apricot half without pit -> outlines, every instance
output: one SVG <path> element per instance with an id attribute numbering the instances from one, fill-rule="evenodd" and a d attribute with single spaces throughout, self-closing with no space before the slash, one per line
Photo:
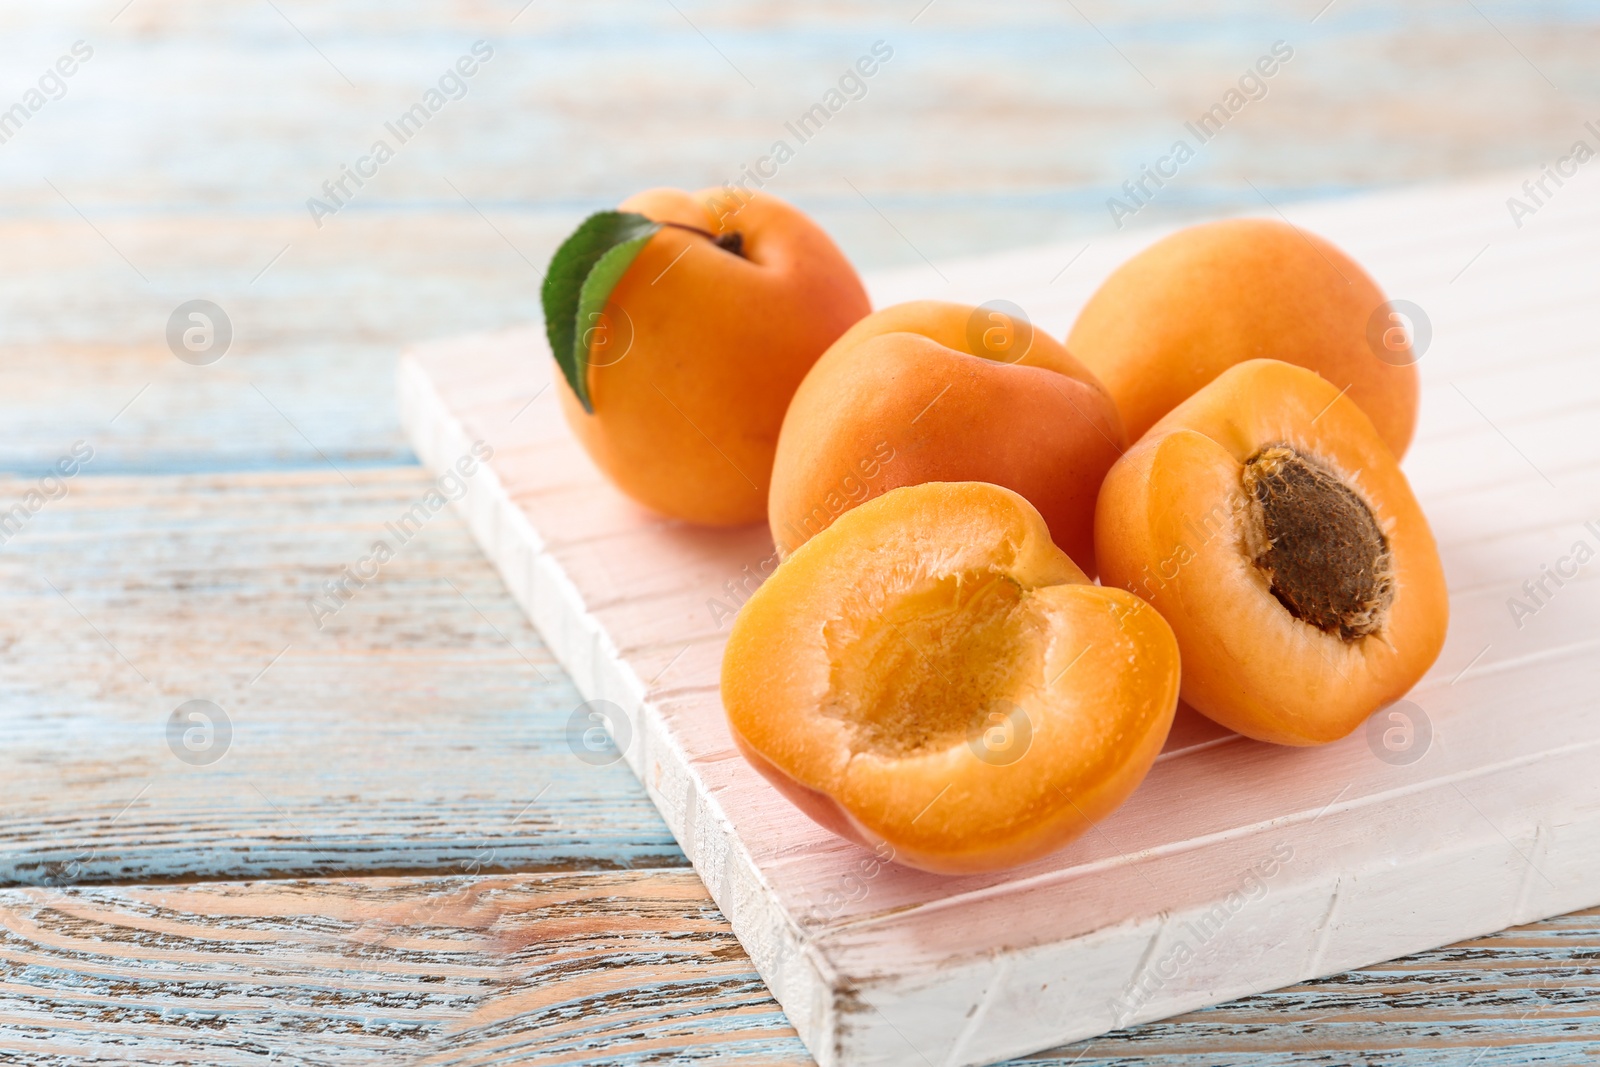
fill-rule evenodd
<path id="1" fill-rule="evenodd" d="M 1183 655 L 1182 697 L 1204 715 L 1248 737 L 1290 745 L 1319 744 L 1346 736 L 1375 710 L 1404 696 L 1438 657 L 1447 630 L 1449 598 L 1431 530 L 1395 458 L 1368 416 L 1342 391 L 1311 371 L 1276 360 L 1250 360 L 1230 368 L 1163 417 L 1112 469 L 1101 489 L 1096 516 L 1096 544 L 1104 581 L 1137 593 L 1157 608 L 1172 626 Z"/>
<path id="2" fill-rule="evenodd" d="M 1095 586 L 1055 543 L 1041 514 L 1016 492 L 981 482 L 932 482 L 893 490 L 847 511 L 789 555 L 739 612 L 724 654 L 721 691 L 733 737 L 748 760 L 786 796 L 825 828 L 870 847 L 888 846 L 897 862 L 948 874 L 998 869 L 1030 861 L 1065 845 L 1120 804 L 1142 780 L 1165 742 L 1180 687 L 1178 649 L 1170 628 L 1154 609 L 1122 589 Z"/>

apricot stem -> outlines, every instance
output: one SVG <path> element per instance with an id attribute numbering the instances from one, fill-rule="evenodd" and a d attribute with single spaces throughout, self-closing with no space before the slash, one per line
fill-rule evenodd
<path id="1" fill-rule="evenodd" d="M 744 258 L 742 247 L 742 234 L 736 230 L 721 234 L 715 234 L 705 229 L 686 224 L 669 221 L 660 221 L 658 225 L 675 228 L 700 235 L 709 239 L 719 248 Z"/>

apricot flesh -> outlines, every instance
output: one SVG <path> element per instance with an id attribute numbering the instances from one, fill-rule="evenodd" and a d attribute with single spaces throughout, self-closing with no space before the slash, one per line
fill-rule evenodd
<path id="1" fill-rule="evenodd" d="M 792 553 L 746 603 L 734 624 L 723 659 L 722 696 L 733 738 L 752 764 L 816 822 L 860 844 L 890 847 L 897 862 L 945 874 L 991 870 L 1028 862 L 1062 847 L 1120 804 L 1144 778 L 1171 728 L 1179 687 L 1178 649 L 1169 627 L 1153 609 L 1126 591 L 1094 585 L 1053 541 L 1039 512 L 1013 491 L 979 482 L 932 482 L 893 490 L 847 512 Z"/>
<path id="2" fill-rule="evenodd" d="M 1023 495 L 1044 515 L 1054 539 L 1087 574 L 1094 575 L 1093 514 L 1099 484 L 1126 444 L 1119 416 L 1105 388 L 1058 342 L 1007 313 L 936 301 L 916 301 L 880 310 L 856 323 L 821 357 L 801 384 L 785 417 L 776 452 L 768 516 L 780 555 L 791 552 L 851 507 L 896 488 L 931 481 L 982 481 L 1005 486 Z"/>
<path id="3" fill-rule="evenodd" d="M 1342 389 L 1367 414 L 1395 456 L 1403 458 L 1414 431 L 1419 392 L 1418 377 L 1406 329 L 1372 329 L 1373 322 L 1389 323 L 1392 312 L 1380 287 L 1354 260 L 1324 238 L 1273 219 L 1235 219 L 1196 225 L 1170 235 L 1130 258 L 1109 276 L 1083 308 L 1066 339 L 1066 347 L 1094 373 L 1114 397 L 1130 439 L 1140 438 L 1156 421 L 1227 368 L 1248 359 L 1271 358 L 1307 367 Z"/>
<path id="4" fill-rule="evenodd" d="M 701 524 L 739 524 L 763 518 L 777 438 L 790 398 L 812 364 L 849 326 L 872 310 L 858 275 L 835 243 L 801 211 L 773 196 L 757 192 L 730 204 L 724 190 L 653 189 L 626 199 L 619 209 L 723 236 L 740 235 L 736 248 L 671 225 L 656 232 L 612 291 L 602 327 L 591 330 L 587 381 L 594 411 L 587 414 L 564 376 L 555 375 L 566 420 L 597 466 L 625 494 L 655 511 Z"/>
<path id="5" fill-rule="evenodd" d="M 1103 582 L 1133 591 L 1157 608 L 1171 625 L 1183 654 L 1182 698 L 1204 715 L 1251 738 L 1291 745 L 1321 744 L 1347 735 L 1375 710 L 1404 696 L 1438 657 L 1449 621 L 1445 577 L 1428 523 L 1392 453 L 1364 412 L 1339 389 L 1309 370 L 1273 360 L 1252 360 L 1233 366 L 1161 419 L 1112 469 L 1100 491 L 1095 535 Z"/>

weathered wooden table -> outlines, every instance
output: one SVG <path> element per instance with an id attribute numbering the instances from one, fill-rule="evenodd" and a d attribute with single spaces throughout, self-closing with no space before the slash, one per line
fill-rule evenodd
<path id="1" fill-rule="evenodd" d="M 1104 202 L 1279 38 L 1296 57 L 1182 179 L 1141 210 L 1140 221 L 1500 165 L 1533 180 L 1600 114 L 1595 22 L 1580 9 L 1530 15 L 1508 5 L 1242 13 L 1199 23 L 1174 4 L 1132 16 L 1089 3 L 1046 14 L 943 3 L 875 4 L 816 13 L 710 4 L 549 6 L 512 0 L 440 10 L 273 2 L 235 11 L 157 0 L 113 1 L 0 11 L 0 109 L 40 86 L 41 106 L 0 132 L 0 513 L 24 506 L 0 545 L 0 774 L 0 1055 L 28 1062 L 635 1062 L 691 1054 L 716 1062 L 805 1062 L 807 1057 L 626 768 L 584 764 L 568 748 L 565 723 L 579 700 L 452 513 L 442 512 L 339 613 L 320 622 L 306 605 L 426 490 L 393 415 L 393 358 L 402 341 L 534 320 L 539 266 L 575 217 L 647 183 L 708 184 L 738 173 L 879 38 L 897 55 L 771 185 L 816 213 L 862 264 L 913 263 L 1108 228 Z M 1061 1063 L 1578 1063 L 1600 1054 L 1599 910 L 1246 1000 L 1036 1058 Z M 317 226 L 306 206 L 481 38 L 495 54 L 400 152 Z M 196 297 L 217 301 L 234 328 L 228 354 L 207 366 L 179 361 L 165 337 L 174 308 Z M 215 703 L 209 734 L 168 722 L 191 699 Z M 58 82 L 40 80 L 79 40 L 93 53 Z M 76 474 L 44 477 L 77 447 Z"/>

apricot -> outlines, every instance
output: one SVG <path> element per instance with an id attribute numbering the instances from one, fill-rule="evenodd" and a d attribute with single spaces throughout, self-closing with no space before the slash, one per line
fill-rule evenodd
<path id="1" fill-rule="evenodd" d="M 1093 514 L 1099 484 L 1126 444 L 1120 420 L 1107 390 L 1063 346 L 1014 312 L 921 300 L 883 309 L 854 324 L 816 363 L 797 390 L 780 432 L 767 514 L 780 555 L 786 555 L 835 521 L 846 509 L 896 488 L 932 481 L 985 481 L 1017 491 L 1043 514 L 1055 542 L 1089 575 L 1094 575 Z"/>
<path id="2" fill-rule="evenodd" d="M 1145 776 L 1171 728 L 1179 687 L 1179 655 L 1171 630 L 1154 609 L 1122 590 L 1097 586 L 1054 544 L 1041 514 L 1020 495 L 993 484 L 936 482 L 895 489 L 841 515 L 784 560 L 739 612 L 724 653 L 721 690 L 732 735 L 747 759 L 787 797 L 824 827 L 914 867 L 948 873 L 991 870 L 1028 862 L 1066 844 L 1120 804 Z"/>
<path id="3" fill-rule="evenodd" d="M 622 492 L 655 511 L 701 524 L 738 524 L 763 518 L 777 435 L 792 394 L 813 363 L 846 329 L 872 309 L 854 268 L 827 234 L 798 209 L 767 193 L 740 194 L 732 204 L 724 190 L 653 189 L 628 198 L 619 208 L 668 224 L 652 235 L 617 282 L 603 313 L 579 327 L 588 335 L 587 389 L 592 414 L 562 374 L 556 384 L 567 421 L 595 463 Z"/>
<path id="4" fill-rule="evenodd" d="M 1114 398 L 1130 438 L 1137 439 L 1162 416 L 1229 367 L 1252 358 L 1273 358 L 1308 368 L 1344 390 L 1369 417 L 1395 456 L 1402 458 L 1414 433 L 1419 387 L 1407 326 L 1389 326 L 1392 312 L 1381 289 L 1355 261 L 1323 238 L 1275 220 L 1237 219 L 1192 226 L 1160 240 L 1124 263 L 1105 280 L 1081 311 L 1068 336 L 1067 348 L 1099 377 Z"/>
<path id="5" fill-rule="evenodd" d="M 1344 737 L 1375 710 L 1402 697 L 1436 660 L 1449 623 L 1445 579 L 1431 530 L 1395 458 L 1369 417 L 1334 385 L 1309 370 L 1274 360 L 1250 360 L 1228 369 L 1157 422 L 1113 468 L 1102 487 L 1096 515 L 1096 540 L 1103 581 L 1132 591 L 1154 605 L 1171 625 L 1183 655 L 1182 698 L 1204 715 L 1248 737 L 1290 745 L 1313 745 Z"/>

